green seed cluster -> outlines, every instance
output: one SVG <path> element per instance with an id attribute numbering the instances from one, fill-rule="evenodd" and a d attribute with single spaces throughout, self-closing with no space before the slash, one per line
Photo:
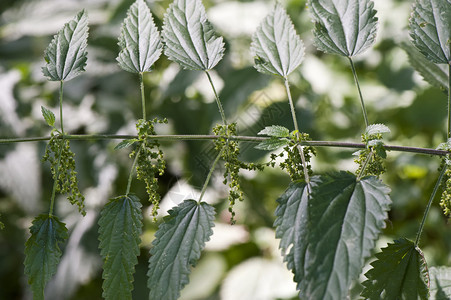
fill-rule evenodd
<path id="1" fill-rule="evenodd" d="M 445 186 L 442 193 L 441 198 L 440 205 L 443 210 L 445 217 L 446 215 L 449 219 L 451 216 L 451 170 L 449 166 L 445 163 L 444 163 L 443 167 L 447 168 L 444 175 L 445 177 L 444 182 L 445 180 Z"/>
<path id="2" fill-rule="evenodd" d="M 218 125 L 213 128 L 213 133 L 219 137 L 215 142 L 215 149 L 222 152 L 221 159 L 225 161 L 224 165 L 225 169 L 223 176 L 224 178 L 223 183 L 229 185 L 229 193 L 228 197 L 229 205 L 228 209 L 231 214 L 231 224 L 235 224 L 235 212 L 233 208 L 237 200 L 238 201 L 243 201 L 244 195 L 240 187 L 239 176 L 239 169 L 254 170 L 263 170 L 264 166 L 262 164 L 250 163 L 246 163 L 239 160 L 238 158 L 240 151 L 237 141 L 230 140 L 230 137 L 237 134 L 236 123 L 234 123 L 227 125 Z"/>
<path id="3" fill-rule="evenodd" d="M 382 133 L 372 135 L 362 134 L 362 141 L 366 146 L 365 150 L 360 150 L 358 158 L 353 161 L 358 164 L 358 169 L 356 170 L 356 174 L 361 177 L 369 175 L 379 176 L 384 173 L 385 173 L 386 169 L 384 165 L 384 160 L 386 157 L 386 152 L 383 146 L 382 139 Z M 365 162 L 369 159 L 367 163 Z"/>
<path id="4" fill-rule="evenodd" d="M 52 132 L 52 136 L 46 147 L 45 153 L 42 159 L 43 162 L 48 161 L 51 166 L 51 170 L 53 178 L 56 182 L 56 192 L 63 194 L 68 194 L 68 199 L 72 205 L 76 204 L 80 213 L 85 216 L 86 214 L 84 202 L 84 197 L 81 193 L 78 187 L 77 173 L 75 170 L 75 154 L 70 149 L 69 140 L 59 138 Z"/>
<path id="5" fill-rule="evenodd" d="M 284 161 L 279 164 L 280 168 L 288 173 L 292 181 L 303 180 L 305 179 L 304 169 L 301 156 L 301 147 L 300 143 L 311 140 L 307 133 L 302 133 L 292 132 L 287 146 L 284 147 L 282 152 L 278 154 L 271 154 L 271 159 L 268 165 L 274 168 L 277 157 L 284 157 L 286 152 L 286 157 Z M 310 146 L 302 146 L 303 151 L 306 164 L 309 175 L 313 174 L 310 163 L 311 158 L 316 155 L 315 149 Z"/>
<path id="6" fill-rule="evenodd" d="M 160 145 L 157 140 L 148 138 L 149 136 L 156 135 L 154 127 L 154 123 L 167 123 L 167 119 L 161 120 L 156 119 L 149 121 L 139 119 L 136 126 L 139 138 L 139 147 L 129 154 L 131 158 L 138 156 L 136 170 L 138 179 L 144 181 L 146 185 L 146 190 L 149 197 L 149 201 L 153 204 L 152 213 L 154 220 L 157 215 L 161 198 L 157 191 L 158 189 L 158 181 L 157 176 L 163 176 L 166 166 L 166 165 Z"/>

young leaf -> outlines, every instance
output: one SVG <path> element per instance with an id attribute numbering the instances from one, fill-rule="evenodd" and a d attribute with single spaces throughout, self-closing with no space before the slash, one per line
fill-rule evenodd
<path id="1" fill-rule="evenodd" d="M 271 125 L 273 126 L 268 126 L 266 127 L 257 134 L 260 135 L 265 135 L 273 137 L 288 137 L 290 134 L 289 130 L 286 128 L 282 126 L 276 125 Z"/>
<path id="2" fill-rule="evenodd" d="M 45 51 L 45 55 L 44 55 L 47 65 L 42 68 L 43 74 L 51 81 L 67 81 L 77 76 L 85 70 L 87 58 L 87 54 L 86 50 L 88 34 L 88 18 L 85 10 L 81 10 L 74 19 L 64 25 L 64 26 L 55 36 Z"/>
<path id="3" fill-rule="evenodd" d="M 133 275 L 135 271 L 135 266 L 138 261 L 140 237 L 142 230 L 142 216 L 140 200 L 134 195 L 122 196 L 110 200 L 105 206 L 100 213 L 99 228 L 99 246 L 103 260 L 103 292 L 102 296 L 106 299 L 132 299 L 131 293 L 133 289 Z"/>
<path id="4" fill-rule="evenodd" d="M 303 43 L 297 34 L 291 21 L 284 8 L 278 2 L 273 11 L 265 18 L 257 29 L 252 38 L 251 50 L 255 57 L 255 67 L 260 72 L 273 75 L 279 75 L 283 77 L 287 76 L 301 64 L 304 56 L 304 48 Z"/>
<path id="5" fill-rule="evenodd" d="M 149 261 L 148 284 L 150 291 L 149 300 L 175 300 L 179 297 L 181 289 L 189 282 L 189 276 L 191 268 L 195 266 L 205 245 L 212 234 L 212 228 L 214 225 L 214 208 L 205 202 L 199 203 L 193 200 L 186 200 L 176 207 L 169 211 L 169 216 L 165 217 L 164 222 L 159 228 L 155 235 L 155 239 L 153 243 L 153 247 L 150 252 L 151 256 Z"/>
<path id="6" fill-rule="evenodd" d="M 164 24 L 162 34 L 166 45 L 165 52 L 169 59 L 178 63 L 185 69 L 198 70 L 210 70 L 221 60 L 224 52 L 224 45 L 222 37 L 217 37 L 211 24 L 207 19 L 206 12 L 201 0 L 175 0 L 168 9 L 164 19 Z"/>
<path id="7" fill-rule="evenodd" d="M 386 125 L 382 124 L 370 124 L 366 129 L 365 133 L 368 135 L 373 135 L 386 133 L 390 133 L 390 130 Z"/>
<path id="8" fill-rule="evenodd" d="M 41 112 L 46 122 L 49 126 L 54 127 L 55 123 L 55 116 L 52 111 L 49 110 L 43 106 L 41 106 Z"/>
<path id="9" fill-rule="evenodd" d="M 412 15 L 410 19 L 410 34 L 413 43 L 422 54 L 429 60 L 435 63 L 442 64 L 450 64 L 451 62 L 451 0 L 416 0 L 413 7 Z"/>
<path id="10" fill-rule="evenodd" d="M 309 0 L 308 5 L 310 9 L 315 26 L 313 33 L 315 36 L 314 42 L 318 49 L 327 53 L 350 57 L 354 56 L 361 53 L 373 44 L 375 40 L 377 28 L 377 19 L 373 1 L 369 0 Z"/>
<path id="11" fill-rule="evenodd" d="M 374 176 L 367 176 L 358 181 L 353 174 L 341 172 L 323 176 L 321 176 L 316 186 L 313 186 L 308 208 L 310 225 L 308 239 L 309 245 L 307 251 L 308 259 L 307 274 L 300 283 L 301 291 L 307 299 L 345 299 L 351 284 L 358 277 L 367 258 L 374 246 L 380 232 L 385 226 L 385 221 L 391 202 L 389 195 L 390 189 Z"/>
<path id="12" fill-rule="evenodd" d="M 430 289 L 430 299 L 451 299 L 451 267 L 429 267 Z"/>
<path id="13" fill-rule="evenodd" d="M 68 239 L 67 230 L 64 223 L 60 222 L 56 216 L 50 216 L 46 213 L 38 216 L 34 219 L 30 228 L 31 235 L 25 245 L 25 273 L 28 278 L 28 282 L 31 286 L 33 293 L 33 299 L 44 299 L 44 289 L 46 284 L 56 272 L 62 253 L 58 245 Z"/>
<path id="14" fill-rule="evenodd" d="M 288 140 L 287 139 L 283 139 L 271 137 L 270 139 L 265 140 L 261 142 L 256 146 L 255 147 L 256 149 L 270 151 L 275 150 L 283 146 L 288 144 Z"/>
<path id="15" fill-rule="evenodd" d="M 447 73 L 443 67 L 431 62 L 424 57 L 415 47 L 410 44 L 404 42 L 399 45 L 406 51 L 410 63 L 413 68 L 420 73 L 423 78 L 432 85 L 446 91 L 448 83 L 448 77 Z"/>
<path id="16" fill-rule="evenodd" d="M 120 142 L 120 143 L 115 146 L 114 150 L 118 150 L 128 147 L 132 145 L 136 142 L 137 142 L 137 139 L 127 139 Z"/>
<path id="17" fill-rule="evenodd" d="M 280 243 L 279 247 L 281 250 L 288 268 L 294 273 L 294 281 L 298 283 L 297 288 L 300 289 L 300 283 L 305 275 L 305 268 L 306 264 L 305 257 L 308 245 L 309 231 L 309 223 L 308 206 L 309 196 L 308 187 L 305 182 L 297 182 L 291 183 L 288 188 L 277 200 L 278 206 L 275 212 L 276 218 L 274 225 L 276 228 L 276 238 L 280 239 Z M 314 186 L 318 180 L 318 175 L 311 178 L 310 186 Z"/>
<path id="18" fill-rule="evenodd" d="M 414 243 L 406 239 L 400 239 L 389 245 L 376 255 L 377 260 L 371 263 L 372 268 L 364 275 L 369 279 L 363 283 L 364 289 L 361 295 L 367 299 L 428 299 L 428 277 L 426 263 L 420 249 L 414 245 Z"/>
<path id="19" fill-rule="evenodd" d="M 122 25 L 121 32 L 119 39 L 119 44 L 121 50 L 117 59 L 120 67 L 126 71 L 136 73 L 149 72 L 151 67 L 160 56 L 162 51 L 162 44 L 160 39 L 160 35 L 154 23 L 152 15 L 144 0 L 136 0 L 136 2 L 129 8 L 127 16 Z"/>

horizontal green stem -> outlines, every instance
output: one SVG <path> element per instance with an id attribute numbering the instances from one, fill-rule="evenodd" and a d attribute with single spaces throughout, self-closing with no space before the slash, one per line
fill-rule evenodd
<path id="1" fill-rule="evenodd" d="M 64 138 L 68 140 L 92 141 L 99 140 L 112 140 L 135 139 L 139 137 L 136 135 L 125 135 L 103 134 L 98 135 L 64 135 Z M 449 151 L 426 148 L 401 146 L 395 145 L 384 145 L 384 148 L 388 151 L 406 152 L 442 156 L 450 154 Z M 362 143 L 326 141 L 309 141 L 299 143 L 304 146 L 325 147 L 347 148 L 362 149 L 367 147 Z M 180 140 L 214 140 L 220 138 L 220 136 L 214 135 L 155 135 L 146 137 L 150 139 L 171 141 Z M 47 141 L 52 137 L 47 137 L 12 138 L 4 139 L 0 139 L 0 144 L 6 144 L 24 142 Z M 245 136 L 230 136 L 229 139 L 237 141 L 258 143 L 269 139 L 269 137 Z M 57 138 L 62 138 L 62 136 L 58 136 Z"/>

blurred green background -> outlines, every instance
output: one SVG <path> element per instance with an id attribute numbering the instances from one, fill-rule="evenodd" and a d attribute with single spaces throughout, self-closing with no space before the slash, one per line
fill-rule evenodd
<path id="1" fill-rule="evenodd" d="M 1 0 L 0 5 L 0 138 L 47 136 L 50 130 L 41 117 L 39 106 L 43 105 L 57 113 L 58 84 L 46 81 L 41 72 L 44 51 L 54 34 L 82 8 L 87 9 L 90 21 L 88 66 L 85 73 L 65 84 L 64 109 L 66 131 L 76 134 L 98 133 L 135 134 L 134 124 L 141 115 L 141 103 L 137 76 L 121 70 L 114 61 L 119 51 L 117 43 L 121 23 L 133 1 L 126 0 Z M 191 278 L 190 284 L 183 290 L 181 299 L 212 299 L 235 300 L 296 299 L 295 284 L 282 262 L 272 227 L 277 198 L 289 184 L 289 177 L 278 169 L 268 169 L 263 172 L 242 172 L 241 182 L 246 201 L 236 204 L 237 225 L 230 226 L 226 200 L 227 192 L 218 169 L 204 198 L 215 206 L 217 213 L 215 232 Z M 446 139 L 446 95 L 439 89 L 430 86 L 410 67 L 406 54 L 398 45 L 408 39 L 407 25 L 412 1 L 376 1 L 380 21 L 377 41 L 373 48 L 357 57 L 355 61 L 371 123 L 385 123 L 392 131 L 386 141 L 390 144 L 434 148 Z M 73 141 L 70 146 L 75 153 L 80 187 L 86 197 L 87 215 L 83 218 L 62 196 L 57 199 L 57 214 L 71 232 L 57 274 L 46 287 L 47 299 L 101 299 L 101 264 L 97 236 L 99 211 L 109 198 L 123 194 L 131 165 L 127 149 L 113 151 L 118 141 Z M 273 1 L 210 1 L 204 1 L 209 18 L 226 42 L 226 55 L 212 73 L 229 121 L 237 121 L 240 135 L 254 135 L 266 126 L 275 124 L 293 128 L 282 81 L 257 72 L 252 66 L 253 59 L 249 51 L 252 33 L 274 4 Z M 306 47 L 306 56 L 302 65 L 290 78 L 301 130 L 307 132 L 314 140 L 359 141 L 365 124 L 347 59 L 318 52 L 312 44 L 312 25 L 304 0 L 283 1 Z M 52 184 L 49 166 L 40 162 L 46 145 L 42 142 L 0 145 L 0 213 L 6 229 L 0 231 L 0 299 L 32 299 L 23 273 L 24 247 L 31 221 L 36 215 L 48 210 Z M 153 72 L 145 76 L 148 117 L 168 118 L 170 124 L 157 126 L 158 134 L 208 134 L 220 118 L 208 81 L 203 73 L 181 70 L 179 66 L 161 56 Z M 387 162 L 387 173 L 381 177 L 392 189 L 393 207 L 376 251 L 398 236 L 414 239 L 426 204 L 438 174 L 439 158 L 413 154 L 389 152 Z M 184 199 L 197 197 L 215 154 L 211 142 L 183 141 L 162 143 L 167 163 L 167 172 L 160 179 L 161 207 L 160 220 L 167 210 Z M 451 233 L 449 224 L 435 200 L 427 221 L 421 244 L 429 265 L 450 265 Z M 132 188 L 144 204 L 145 226 L 135 278 L 134 299 L 147 299 L 146 276 L 150 245 L 158 225 L 151 220 L 144 185 L 134 179 Z M 318 148 L 313 164 L 315 174 L 340 169 L 354 171 L 353 149 Z M 253 144 L 241 143 L 241 159 L 248 161 L 268 161 L 269 153 L 253 149 Z M 160 29 L 164 13 L 170 1 L 147 2 Z M 353 290 L 356 294 L 360 288 L 357 283 Z"/>

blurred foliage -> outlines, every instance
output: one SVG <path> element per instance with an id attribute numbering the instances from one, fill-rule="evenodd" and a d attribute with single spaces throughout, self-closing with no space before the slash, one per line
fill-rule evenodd
<path id="1" fill-rule="evenodd" d="M 86 7 L 90 20 L 87 72 L 64 85 L 65 130 L 71 133 L 135 134 L 134 124 L 141 114 L 138 77 L 121 70 L 114 61 L 119 51 L 117 41 L 121 23 L 132 0 L 93 0 L 71 1 L 43 0 L 16 1 L 1 0 L 0 8 L 0 137 L 49 135 L 49 129 L 40 115 L 40 106 L 44 105 L 56 113 L 58 84 L 47 82 L 41 72 L 44 50 L 57 30 L 81 9 Z M 277 197 L 288 187 L 289 177 L 278 169 L 261 172 L 243 172 L 240 180 L 246 200 L 236 205 L 237 225 L 228 226 L 227 196 L 220 169 L 204 197 L 217 208 L 217 224 L 213 237 L 192 275 L 191 283 L 182 294 L 182 299 L 234 299 L 233 289 L 243 288 L 242 296 L 253 292 L 246 290 L 254 280 L 254 288 L 268 286 L 268 282 L 256 275 L 255 268 L 266 274 L 279 274 L 283 267 L 272 227 Z M 409 65 L 406 54 L 398 44 L 409 39 L 406 29 L 410 12 L 410 0 L 375 2 L 380 22 L 377 41 L 374 47 L 355 61 L 371 123 L 384 123 L 392 130 L 387 143 L 434 148 L 445 139 L 446 96 L 441 90 L 430 86 Z M 99 299 L 101 295 L 101 264 L 97 236 L 99 212 L 108 199 L 124 193 L 131 164 L 127 149 L 112 150 L 119 141 L 73 141 L 70 148 L 74 151 L 81 191 L 86 197 L 87 216 L 83 217 L 61 197 L 57 203 L 57 214 L 67 225 L 70 234 L 57 274 L 45 291 L 49 299 Z M 260 21 L 273 7 L 272 1 L 210 1 L 204 1 L 210 19 L 226 41 L 226 55 L 212 73 L 229 119 L 238 122 L 238 134 L 254 135 L 266 126 L 275 124 L 292 128 L 289 107 L 281 81 L 259 73 L 251 67 L 253 59 L 249 53 L 250 37 Z M 309 133 L 313 140 L 359 141 L 364 125 L 356 90 L 347 60 L 318 52 L 312 44 L 312 24 L 303 0 L 287 0 L 284 4 L 306 46 L 306 57 L 300 68 L 290 78 L 301 130 Z M 52 184 L 49 165 L 40 163 L 46 143 L 38 142 L 25 145 L 0 145 L 0 210 L 5 227 L 0 233 L 0 299 L 30 299 L 31 295 L 23 273 L 24 248 L 32 218 L 48 208 Z M 208 134 L 220 118 L 207 78 L 202 73 L 182 70 L 163 57 L 157 62 L 153 72 L 145 76 L 148 118 L 168 118 L 169 124 L 156 126 L 156 132 L 162 134 Z M 379 248 L 398 237 L 414 238 L 429 196 L 438 174 L 439 158 L 407 153 L 389 152 L 384 180 L 392 189 L 393 206 L 385 231 L 378 244 Z M 162 212 L 199 191 L 215 156 L 212 142 L 184 141 L 161 143 L 167 162 L 167 173 L 159 179 L 162 198 Z M 451 261 L 451 233 L 449 224 L 435 201 L 426 224 L 421 245 L 429 265 L 449 265 Z M 146 277 L 150 244 L 158 224 L 152 222 L 148 202 L 142 201 L 145 209 L 143 239 L 135 277 L 134 300 L 147 298 Z M 320 173 L 338 169 L 355 170 L 351 149 L 318 148 L 313 163 L 313 172 Z M 294 284 L 288 280 L 273 280 L 264 299 L 295 299 Z M 246 161 L 268 161 L 269 153 L 254 149 L 252 143 L 241 143 L 241 158 Z M 157 24 L 161 29 L 163 15 L 170 1 L 163 0 L 149 3 Z M 144 184 L 134 179 L 132 189 L 140 199 L 146 199 Z M 237 285 L 243 273 L 249 271 L 248 286 Z"/>

